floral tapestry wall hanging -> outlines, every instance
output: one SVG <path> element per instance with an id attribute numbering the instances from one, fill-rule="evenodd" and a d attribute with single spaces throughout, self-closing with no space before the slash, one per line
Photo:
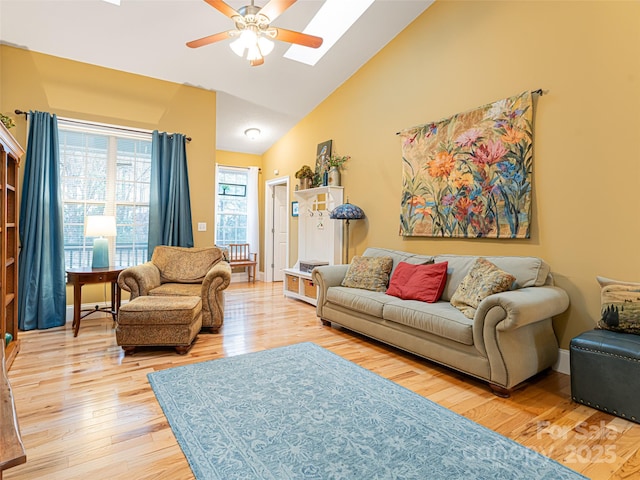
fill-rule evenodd
<path id="1" fill-rule="evenodd" d="M 403 181 L 400 234 L 405 236 L 513 238 L 530 238 L 532 154 L 532 92 L 527 92 L 436 122 L 401 130 L 403 162 Z"/>

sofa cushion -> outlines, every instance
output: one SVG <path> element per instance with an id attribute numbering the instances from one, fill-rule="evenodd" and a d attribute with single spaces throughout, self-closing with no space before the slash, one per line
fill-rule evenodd
<path id="1" fill-rule="evenodd" d="M 381 292 L 386 291 L 393 262 L 391 258 L 387 257 L 366 257 L 354 256 L 342 282 L 342 286 L 346 287 L 357 288 Z"/>
<path id="2" fill-rule="evenodd" d="M 384 304 L 396 298 L 382 293 L 361 289 L 345 287 L 329 287 L 326 293 L 326 299 L 328 303 L 332 303 L 351 310 L 380 318 L 382 318 Z"/>
<path id="3" fill-rule="evenodd" d="M 175 325 L 190 324 L 194 322 L 201 313 L 202 307 L 200 296 L 142 296 L 134 299 L 122 306 L 119 311 L 118 321 L 120 325 Z"/>
<path id="4" fill-rule="evenodd" d="M 473 318 L 478 306 L 483 299 L 493 294 L 509 290 L 515 282 L 514 276 L 500 269 L 492 263 L 482 257 L 478 257 L 471 269 L 462 281 L 452 296 L 450 303 L 461 311 L 467 318 Z"/>
<path id="5" fill-rule="evenodd" d="M 509 273 L 514 276 L 516 280 L 514 288 L 521 288 L 533 286 L 541 286 L 551 282 L 549 265 L 540 258 L 521 256 L 486 256 L 485 258 L 502 270 Z M 454 293 L 479 256 L 453 255 L 435 255 L 435 262 L 448 261 L 448 279 L 442 296 L 442 300 L 450 301 Z"/>
<path id="6" fill-rule="evenodd" d="M 389 257 L 393 259 L 392 274 L 400 262 L 403 262 L 416 265 L 421 264 L 428 264 L 434 262 L 434 256 L 422 255 L 389 249 L 368 247 L 363 254 L 364 257 Z"/>
<path id="7" fill-rule="evenodd" d="M 433 264 L 419 265 L 414 265 L 404 262 L 400 262 L 393 273 L 386 294 L 408 300 L 416 300 L 431 303 L 438 301 L 444 289 L 447 277 L 447 262 L 442 262 Z"/>
<path id="8" fill-rule="evenodd" d="M 151 296 L 201 296 L 202 292 L 202 284 L 192 284 L 170 283 L 165 283 L 151 290 L 147 294 Z"/>
<path id="9" fill-rule="evenodd" d="M 170 282 L 187 283 L 201 283 L 211 268 L 217 263 L 223 259 L 223 254 L 221 250 L 215 247 L 191 248 L 164 246 L 157 246 L 154 250 L 151 261 L 159 269 L 162 283 Z"/>
<path id="10" fill-rule="evenodd" d="M 620 281 L 598 276 L 597 280 L 601 287 L 601 318 L 598 323 L 598 328 L 603 329 L 627 333 L 640 334 L 640 283 Z"/>
<path id="11" fill-rule="evenodd" d="M 466 345 L 473 345 L 473 321 L 464 316 L 461 312 L 447 302 L 442 301 L 430 304 L 413 300 L 402 300 L 396 298 L 384 304 L 382 317 L 386 320 L 401 324 Z"/>

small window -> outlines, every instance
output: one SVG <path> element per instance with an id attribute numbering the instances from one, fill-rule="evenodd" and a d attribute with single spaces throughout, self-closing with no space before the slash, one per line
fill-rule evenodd
<path id="1" fill-rule="evenodd" d="M 247 197 L 248 169 L 244 168 L 219 166 L 217 170 L 216 206 L 215 213 L 216 217 L 215 238 L 216 245 L 224 246 L 233 243 L 247 243 L 247 229 L 248 209 Z"/>

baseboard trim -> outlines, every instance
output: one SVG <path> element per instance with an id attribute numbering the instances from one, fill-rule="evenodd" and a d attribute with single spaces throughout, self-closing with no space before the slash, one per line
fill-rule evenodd
<path id="1" fill-rule="evenodd" d="M 556 362 L 552 367 L 553 370 L 570 376 L 570 354 L 569 350 L 559 349 L 559 353 L 558 358 Z"/>
<path id="2" fill-rule="evenodd" d="M 248 281 L 248 274 L 245 272 L 235 272 L 237 273 L 232 273 L 231 278 L 231 283 L 240 283 L 244 282 L 247 283 Z M 263 281 L 263 272 L 256 272 L 256 281 Z"/>

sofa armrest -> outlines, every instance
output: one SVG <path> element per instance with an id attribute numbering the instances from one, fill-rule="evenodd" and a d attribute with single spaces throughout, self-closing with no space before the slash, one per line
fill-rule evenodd
<path id="1" fill-rule="evenodd" d="M 554 363 L 557 359 L 558 349 L 557 339 L 553 330 L 552 317 L 565 311 L 569 305 L 569 299 L 566 291 L 554 286 L 547 285 L 538 287 L 528 287 L 491 295 L 481 301 L 474 318 L 473 330 L 474 344 L 481 354 L 487 357 L 491 369 L 490 383 L 509 389 Z"/>
<path id="2" fill-rule="evenodd" d="M 215 295 L 215 291 L 225 290 L 229 286 L 231 278 L 231 265 L 226 261 L 218 261 L 207 273 L 202 284 L 202 296 L 203 298 Z"/>
<path id="3" fill-rule="evenodd" d="M 131 292 L 130 300 L 140 296 L 146 296 L 150 290 L 161 285 L 160 272 L 158 268 L 151 262 L 146 263 L 124 269 L 118 276 L 118 284 L 122 290 Z"/>
<path id="4" fill-rule="evenodd" d="M 516 290 L 508 291 L 491 295 L 481 301 L 474 318 L 474 322 L 479 321 L 483 322 L 489 311 L 496 306 L 503 309 L 505 313 L 502 320 L 493 326 L 499 331 L 507 331 L 522 327 L 526 325 L 547 319 L 564 312 L 569 306 L 569 298 L 566 292 L 559 287 L 551 286 L 542 286 L 538 287 L 527 287 Z"/>
<path id="5" fill-rule="evenodd" d="M 349 265 L 331 265 L 327 266 L 323 266 L 315 267 L 312 272 L 312 276 L 315 283 L 326 290 L 328 288 L 332 286 L 340 286 L 347 272 Z"/>
<path id="6" fill-rule="evenodd" d="M 349 265 L 329 265 L 327 266 L 323 266 L 315 267 L 312 272 L 312 280 L 318 287 L 318 294 L 316 310 L 317 312 L 317 316 L 322 317 L 322 309 L 326 301 L 326 293 L 329 287 L 340 286 L 347 272 Z"/>
<path id="7" fill-rule="evenodd" d="M 207 327 L 212 327 L 217 330 L 222 324 L 224 317 L 224 302 L 223 291 L 229 286 L 231 279 L 231 265 L 226 261 L 223 260 L 218 262 L 208 271 L 202 284 L 201 297 L 203 304 L 203 311 L 209 312 L 210 316 L 207 321 Z"/>

